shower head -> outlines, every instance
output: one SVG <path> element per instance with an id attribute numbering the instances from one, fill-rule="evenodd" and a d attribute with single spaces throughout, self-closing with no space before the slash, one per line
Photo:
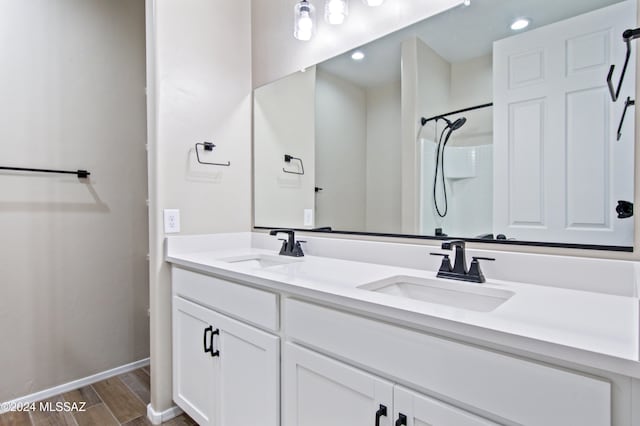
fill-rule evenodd
<path id="1" fill-rule="evenodd" d="M 449 123 L 449 126 L 452 132 L 459 129 L 465 124 L 467 120 L 465 117 L 461 117 L 453 122 L 454 123 Z"/>

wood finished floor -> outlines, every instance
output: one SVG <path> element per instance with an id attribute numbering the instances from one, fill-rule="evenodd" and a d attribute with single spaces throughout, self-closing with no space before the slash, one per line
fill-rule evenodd
<path id="1" fill-rule="evenodd" d="M 40 411 L 24 412 L 10 412 L 0 415 L 0 426 L 117 426 L 121 425 L 132 426 L 146 426 L 151 424 L 146 417 L 146 407 L 150 400 L 150 379 L 148 367 L 139 369 L 43 401 L 54 403 L 61 402 L 72 403 L 85 402 L 86 411 L 68 412 L 44 412 Z M 187 414 L 183 414 L 162 424 L 172 426 L 186 426 L 197 425 Z M 41 406 L 37 402 L 36 407 Z"/>

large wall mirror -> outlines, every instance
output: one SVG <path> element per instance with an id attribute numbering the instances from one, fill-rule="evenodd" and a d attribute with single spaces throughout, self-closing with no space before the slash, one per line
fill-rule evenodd
<path id="1" fill-rule="evenodd" d="M 460 6 L 254 90 L 255 227 L 319 228 L 358 233 L 389 234 L 590 247 L 629 250 L 634 241 L 632 209 L 634 193 L 635 41 L 629 42 L 632 54 L 615 102 L 606 83 L 611 64 L 616 66 L 610 80 L 617 90 L 627 52 L 622 33 L 637 26 L 636 0 L 473 0 L 470 6 Z M 517 30 L 510 27 L 516 18 L 527 18 L 529 26 Z"/>

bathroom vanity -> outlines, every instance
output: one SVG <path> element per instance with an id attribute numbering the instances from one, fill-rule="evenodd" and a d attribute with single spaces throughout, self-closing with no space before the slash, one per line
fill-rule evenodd
<path id="1" fill-rule="evenodd" d="M 592 291 L 574 290 L 564 274 L 556 282 L 543 285 L 507 279 L 522 261 L 531 267 L 532 282 L 540 271 L 554 271 L 554 257 L 473 250 L 473 255 L 492 255 L 497 261 L 485 270 L 487 282 L 482 285 L 435 278 L 439 260 L 428 256 L 433 247 L 401 244 L 308 237 L 303 258 L 278 256 L 279 242 L 266 234 L 242 233 L 168 238 L 166 259 L 172 264 L 173 382 L 175 403 L 202 425 L 454 425 L 639 425 L 640 367 L 638 350 L 639 320 L 635 265 L 631 262 L 598 260 L 584 259 L 563 260 L 562 267 L 617 272 L 611 276 L 619 286 L 598 285 L 598 273 L 590 274 L 595 281 L 584 285 Z"/>

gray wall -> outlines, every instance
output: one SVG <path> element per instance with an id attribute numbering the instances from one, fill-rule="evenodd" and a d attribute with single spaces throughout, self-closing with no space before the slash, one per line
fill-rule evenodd
<path id="1" fill-rule="evenodd" d="M 148 295 L 148 239 L 145 100 L 145 27 L 144 0 L 40 0 L 18 1 L 1 0 L 0 5 L 0 51 L 2 55 L 0 79 L 0 165 L 69 169 L 87 168 L 92 174 L 89 181 L 79 181 L 74 175 L 43 175 L 0 172 L 0 348 L 0 401 L 5 401 L 148 357 L 149 352 Z"/>

